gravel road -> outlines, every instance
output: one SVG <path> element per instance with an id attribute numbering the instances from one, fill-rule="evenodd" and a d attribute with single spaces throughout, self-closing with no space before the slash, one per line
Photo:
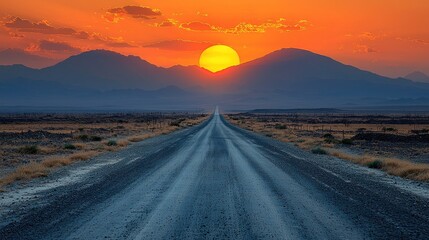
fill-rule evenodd
<path id="1" fill-rule="evenodd" d="M 90 162 L 75 165 L 58 172 L 48 179 L 35 181 L 26 187 L 26 192 L 17 199 L 13 192 L 0 194 L 3 210 L 0 228 L 0 239 L 426 239 L 429 235 L 429 187 L 425 184 L 399 179 L 374 170 L 361 167 L 327 156 L 313 155 L 286 144 L 238 128 L 227 123 L 216 111 L 210 120 L 196 127 L 139 143 L 120 152 L 104 155 Z M 44 184 L 44 188 L 38 192 L 28 190 Z M 72 173 L 81 177 L 75 179 L 70 177 Z M 66 184 L 60 181 L 65 178 L 70 179 Z M 89 165 L 99 167 L 88 170 Z M 108 163 L 106 159 L 115 159 Z"/>

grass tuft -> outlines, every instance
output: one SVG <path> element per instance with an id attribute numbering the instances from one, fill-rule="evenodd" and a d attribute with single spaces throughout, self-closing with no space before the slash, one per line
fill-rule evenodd
<path id="1" fill-rule="evenodd" d="M 382 161 L 378 160 L 375 160 L 373 161 L 367 164 L 369 165 L 366 165 L 370 168 L 377 169 L 381 169 L 383 165 Z"/>
<path id="2" fill-rule="evenodd" d="M 18 151 L 19 153 L 26 154 L 36 154 L 40 153 L 40 148 L 37 146 L 34 145 L 30 146 L 24 146 L 19 148 Z"/>
<path id="3" fill-rule="evenodd" d="M 77 148 L 75 145 L 71 144 L 65 144 L 64 147 L 64 149 L 72 150 L 76 150 Z"/>
<path id="4" fill-rule="evenodd" d="M 345 145 L 353 145 L 353 140 L 351 139 L 344 139 L 340 141 L 342 142 L 341 143 Z"/>
<path id="5" fill-rule="evenodd" d="M 329 153 L 325 150 L 319 147 L 317 148 L 315 148 L 310 151 L 314 154 L 325 155 Z"/>

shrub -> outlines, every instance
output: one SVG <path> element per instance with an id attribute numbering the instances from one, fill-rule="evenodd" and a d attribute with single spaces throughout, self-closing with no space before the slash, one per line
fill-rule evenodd
<path id="1" fill-rule="evenodd" d="M 318 147 L 319 148 L 315 148 L 310 151 L 314 154 L 326 155 L 327 153 L 327 151 L 323 149 Z"/>
<path id="2" fill-rule="evenodd" d="M 71 144 L 66 144 L 65 143 L 64 148 L 70 150 L 74 150 L 78 148 L 74 145 L 72 144 Z"/>
<path id="3" fill-rule="evenodd" d="M 19 152 L 23 154 L 36 154 L 40 152 L 40 150 L 38 146 L 32 145 L 34 146 L 27 146 L 21 147 L 18 149 L 18 153 Z"/>
<path id="4" fill-rule="evenodd" d="M 329 144 L 336 144 L 340 143 L 340 141 L 335 139 L 327 138 L 325 138 L 324 141 Z"/>
<path id="5" fill-rule="evenodd" d="M 428 134 L 429 132 L 429 130 L 427 129 L 422 129 L 420 130 L 411 130 L 410 132 L 417 135 L 424 134 Z"/>
<path id="6" fill-rule="evenodd" d="M 377 169 L 381 169 L 382 167 L 382 161 L 378 160 L 374 160 L 376 161 L 373 161 L 367 164 L 368 167 L 370 168 Z"/>
<path id="7" fill-rule="evenodd" d="M 332 135 L 333 134 L 327 133 L 323 135 L 323 138 L 328 139 L 332 139 L 336 138 Z"/>
<path id="8" fill-rule="evenodd" d="M 180 127 L 182 122 L 186 120 L 182 118 L 180 119 L 175 120 L 170 123 L 170 126 L 173 126 Z"/>
<path id="9" fill-rule="evenodd" d="M 340 141 L 342 142 L 340 143 L 347 145 L 352 145 L 353 144 L 353 140 L 351 139 L 344 139 Z"/>
<path id="10" fill-rule="evenodd" d="M 364 128 L 359 128 L 358 127 L 357 132 L 362 133 L 366 131 L 368 129 Z"/>
<path id="11" fill-rule="evenodd" d="M 275 127 L 275 129 L 281 129 L 282 130 L 287 129 L 287 126 L 283 124 L 276 124 Z"/>
<path id="12" fill-rule="evenodd" d="M 78 138 L 79 139 L 83 141 L 85 141 L 89 140 L 89 136 L 87 135 L 79 135 Z"/>
<path id="13" fill-rule="evenodd" d="M 92 141 L 100 141 L 103 139 L 101 137 L 97 136 L 91 136 L 90 139 Z"/>
<path id="14" fill-rule="evenodd" d="M 398 130 L 394 128 L 390 127 L 383 127 L 382 130 L 384 132 L 397 132 Z"/>
<path id="15" fill-rule="evenodd" d="M 109 140 L 107 143 L 108 146 L 117 146 L 117 142 L 113 140 Z"/>
<path id="16" fill-rule="evenodd" d="M 335 139 L 335 138 L 332 134 L 328 133 L 327 133 L 323 135 L 324 141 L 329 144 L 335 144 L 339 143 L 339 141 Z"/>

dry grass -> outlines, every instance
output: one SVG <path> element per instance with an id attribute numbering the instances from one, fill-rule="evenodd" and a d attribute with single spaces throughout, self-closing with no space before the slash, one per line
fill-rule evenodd
<path id="1" fill-rule="evenodd" d="M 364 166 L 378 168 L 392 175 L 419 181 L 429 181 L 429 164 L 416 163 L 400 159 L 376 156 L 367 154 L 361 155 L 355 155 L 346 153 L 340 150 L 335 149 L 335 144 L 325 142 L 323 138 L 304 134 L 308 134 L 308 129 L 323 129 L 337 132 L 338 133 L 333 135 L 338 138 L 343 137 L 343 134 L 337 134 L 344 130 L 344 137 L 351 137 L 360 128 L 376 131 L 381 129 L 381 126 L 395 128 L 398 133 L 407 133 L 415 127 L 411 125 L 382 125 L 360 124 L 352 124 L 348 125 L 340 124 L 330 124 L 328 127 L 327 124 L 308 124 L 302 129 L 298 129 L 288 126 L 287 129 L 276 129 L 274 123 L 268 124 L 264 122 L 259 122 L 254 118 L 250 118 L 243 120 L 238 120 L 225 116 L 228 121 L 243 128 L 269 136 L 284 142 L 288 142 L 293 143 L 300 148 L 306 150 L 311 150 L 319 148 L 326 150 L 329 155 Z M 422 125 L 423 128 L 429 126 Z"/>
<path id="2" fill-rule="evenodd" d="M 341 159 L 348 160 L 361 165 L 368 166 L 375 161 L 381 161 L 381 169 L 387 172 L 388 174 L 405 178 L 422 181 L 429 181 L 429 164 L 415 163 L 408 161 L 394 158 L 390 158 L 380 157 L 368 155 L 353 155 L 349 154 L 339 151 L 330 149 L 329 151 L 330 155 L 337 157 Z"/>
<path id="3" fill-rule="evenodd" d="M 77 148 L 75 149 L 82 150 L 86 149 L 88 148 L 88 144 L 84 143 L 74 143 L 73 145 Z"/>
<path id="4" fill-rule="evenodd" d="M 125 140 L 119 140 L 117 141 L 117 145 L 120 147 L 125 147 L 129 145 L 131 143 L 129 141 L 124 139 Z"/>
<path id="5" fill-rule="evenodd" d="M 31 163 L 19 167 L 13 172 L 9 174 L 2 179 L 0 181 L 0 187 L 2 187 L 16 181 L 34 179 L 32 178 L 46 177 L 48 173 L 47 168 L 42 165 L 43 164 L 37 163 Z"/>
<path id="6" fill-rule="evenodd" d="M 379 157 L 371 156 L 366 154 L 362 155 L 354 155 L 342 152 L 342 151 L 332 149 L 328 149 L 328 151 L 329 155 L 345 160 L 347 160 L 357 164 L 364 165 L 366 166 L 372 162 L 380 159 Z"/>
<path id="7" fill-rule="evenodd" d="M 129 120 L 129 123 L 125 121 L 118 123 L 114 122 L 104 123 L 88 123 L 82 124 L 78 122 L 74 122 L 73 118 L 64 120 L 69 122 L 51 122 L 19 123 L 6 124 L 0 125 L 0 131 L 5 132 L 14 132 L 18 133 L 30 130 L 35 131 L 47 131 L 51 133 L 71 133 L 72 137 L 64 139 L 56 143 L 47 138 L 43 139 L 44 143 L 35 145 L 37 151 L 32 155 L 33 162 L 28 164 L 19 166 L 22 160 L 29 156 L 19 152 L 19 145 L 9 145 L 5 144 L 0 147 L 0 153 L 5 153 L 4 149 L 13 149 L 13 151 L 8 151 L 6 157 L 8 157 L 8 163 L 18 165 L 15 170 L 0 179 L 0 188 L 10 184 L 16 181 L 27 180 L 47 176 L 53 169 L 89 159 L 103 152 L 110 151 L 117 151 L 126 147 L 132 143 L 142 141 L 149 138 L 163 134 L 167 134 L 184 127 L 192 126 L 200 123 L 210 116 L 199 116 L 183 115 L 179 126 L 170 126 L 171 119 L 175 119 L 167 115 L 165 118 L 159 118 L 156 122 L 151 121 L 142 123 L 133 121 L 140 121 L 139 116 Z M 121 135 L 122 138 L 115 141 L 115 144 L 109 144 L 109 141 L 90 141 L 90 139 L 83 140 L 77 137 L 81 135 L 94 136 L 98 136 L 104 139 L 114 139 Z M 65 144 L 73 145 L 77 149 L 65 149 Z"/>
<path id="8" fill-rule="evenodd" d="M 392 175 L 398 176 L 410 179 L 422 181 L 429 181 L 429 164 L 414 163 L 401 160 L 397 159 L 387 159 L 383 160 L 383 170 Z"/>
<path id="9" fill-rule="evenodd" d="M 150 137 L 149 134 L 138 134 L 140 135 L 136 135 L 128 137 L 127 140 L 130 142 L 139 142 L 144 140 Z"/>
<path id="10" fill-rule="evenodd" d="M 35 163 L 37 162 L 30 163 L 19 167 L 13 172 L 9 174 L 0 180 L 0 187 L 10 184 L 16 181 L 33 179 L 35 178 L 46 177 L 52 169 L 72 164 L 74 162 L 87 160 L 99 154 L 99 152 L 93 151 L 84 151 L 64 156 L 50 157 L 46 159 L 41 162 Z"/>

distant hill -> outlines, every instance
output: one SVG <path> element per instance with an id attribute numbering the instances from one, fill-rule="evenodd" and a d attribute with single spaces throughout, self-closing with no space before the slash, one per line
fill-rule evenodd
<path id="1" fill-rule="evenodd" d="M 294 113 L 340 113 L 345 112 L 344 110 L 332 108 L 304 108 L 302 109 L 255 109 L 248 112 L 248 113 L 257 114 L 275 114 Z"/>
<path id="2" fill-rule="evenodd" d="M 429 83 L 429 76 L 419 71 L 415 71 L 403 77 L 406 79 L 408 79 L 417 82 Z"/>
<path id="3" fill-rule="evenodd" d="M 56 59 L 48 58 L 35 55 L 20 49 L 5 49 L 7 50 L 0 51 L 0 65 L 13 65 L 18 64 L 23 65 L 34 68 L 42 68 L 50 66 L 55 64 L 59 62 L 61 60 Z"/>
<path id="4" fill-rule="evenodd" d="M 408 104 L 419 105 L 428 104 L 429 84 L 414 82 L 405 78 L 391 79 L 341 63 L 330 58 L 304 50 L 296 49 L 281 49 L 258 59 L 215 73 L 211 73 L 196 66 L 176 66 L 169 68 L 158 67 L 136 56 L 125 56 L 111 51 L 95 50 L 76 55 L 48 68 L 34 69 L 21 65 L 7 66 L 0 66 L 0 105 L 31 105 L 68 104 L 67 106 L 77 106 L 88 103 L 94 106 L 110 104 L 117 106 L 137 106 L 141 108 L 155 108 L 159 106 L 210 106 L 214 104 L 237 109 L 251 109 L 260 108 L 273 109 L 296 108 L 337 108 L 361 106 L 404 105 Z"/>

